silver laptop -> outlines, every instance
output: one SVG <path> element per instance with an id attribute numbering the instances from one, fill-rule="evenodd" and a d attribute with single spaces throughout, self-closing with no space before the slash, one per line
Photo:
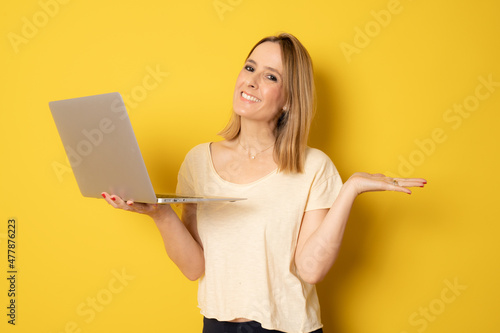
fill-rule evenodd
<path id="1" fill-rule="evenodd" d="M 243 198 L 209 197 L 196 197 L 171 194 L 155 194 L 121 95 L 116 92 L 111 93 L 57 101 L 49 102 L 49 106 L 78 185 L 83 196 L 88 197 L 102 198 L 101 193 L 106 192 L 117 195 L 126 200 L 148 203 L 188 203 L 210 201 L 232 201 L 243 200 Z"/>

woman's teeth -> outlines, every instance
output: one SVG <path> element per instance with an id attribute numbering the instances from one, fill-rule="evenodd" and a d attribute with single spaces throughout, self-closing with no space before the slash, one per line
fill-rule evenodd
<path id="1" fill-rule="evenodd" d="M 244 99 L 254 102 L 259 102 L 262 100 L 256 99 L 258 98 L 245 94 L 247 93 L 242 92 L 241 95 Z"/>

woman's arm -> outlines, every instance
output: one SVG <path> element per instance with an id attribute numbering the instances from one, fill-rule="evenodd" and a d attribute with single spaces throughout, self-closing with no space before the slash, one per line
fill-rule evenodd
<path id="1" fill-rule="evenodd" d="M 196 208 L 196 204 L 183 204 L 182 217 L 182 221 L 178 218 L 176 213 L 170 208 L 169 213 L 162 218 L 154 220 L 161 235 L 168 255 L 171 259 L 188 279 L 192 281 L 196 280 L 204 274 L 205 266 L 204 254 L 200 239 L 197 231 Z"/>
<path id="2" fill-rule="evenodd" d="M 408 187 L 422 186 L 427 183 L 424 179 L 416 178 L 412 179 L 396 178 L 390 178 L 380 174 L 354 173 L 342 187 L 337 198 L 331 208 L 315 210 L 304 213 L 303 219 L 299 235 L 295 257 L 295 263 L 299 274 L 304 281 L 313 284 L 320 282 L 331 268 L 338 254 L 342 240 L 346 224 L 354 201 L 359 194 L 372 191 L 397 191 L 412 194 Z M 398 185 L 393 184 L 395 179 Z"/>
<path id="3" fill-rule="evenodd" d="M 201 245 L 201 241 L 198 235 L 196 222 L 196 204 L 183 204 L 182 221 L 177 215 L 170 205 L 146 204 L 129 201 L 125 202 L 120 197 L 103 193 L 103 196 L 109 204 L 116 208 L 122 209 L 148 215 L 153 219 L 161 235 L 168 255 L 186 277 L 193 281 L 201 277 L 204 273 L 205 265 L 203 249 Z"/>

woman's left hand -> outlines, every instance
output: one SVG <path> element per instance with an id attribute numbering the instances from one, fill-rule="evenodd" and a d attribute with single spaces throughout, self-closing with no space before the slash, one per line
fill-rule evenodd
<path id="1" fill-rule="evenodd" d="M 350 183 L 358 195 L 365 192 L 380 191 L 396 191 L 403 192 L 408 194 L 412 193 L 409 187 L 422 187 L 428 182 L 424 179 L 420 178 L 397 178 L 387 177 L 382 174 L 371 174 L 363 172 L 356 172 L 350 177 L 346 183 Z"/>

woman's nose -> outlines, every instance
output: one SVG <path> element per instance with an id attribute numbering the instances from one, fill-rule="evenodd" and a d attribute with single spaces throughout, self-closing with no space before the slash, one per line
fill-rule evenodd
<path id="1" fill-rule="evenodd" d="M 254 75 L 250 75 L 246 78 L 246 82 L 247 86 L 254 88 L 257 88 L 258 86 L 257 80 Z"/>

